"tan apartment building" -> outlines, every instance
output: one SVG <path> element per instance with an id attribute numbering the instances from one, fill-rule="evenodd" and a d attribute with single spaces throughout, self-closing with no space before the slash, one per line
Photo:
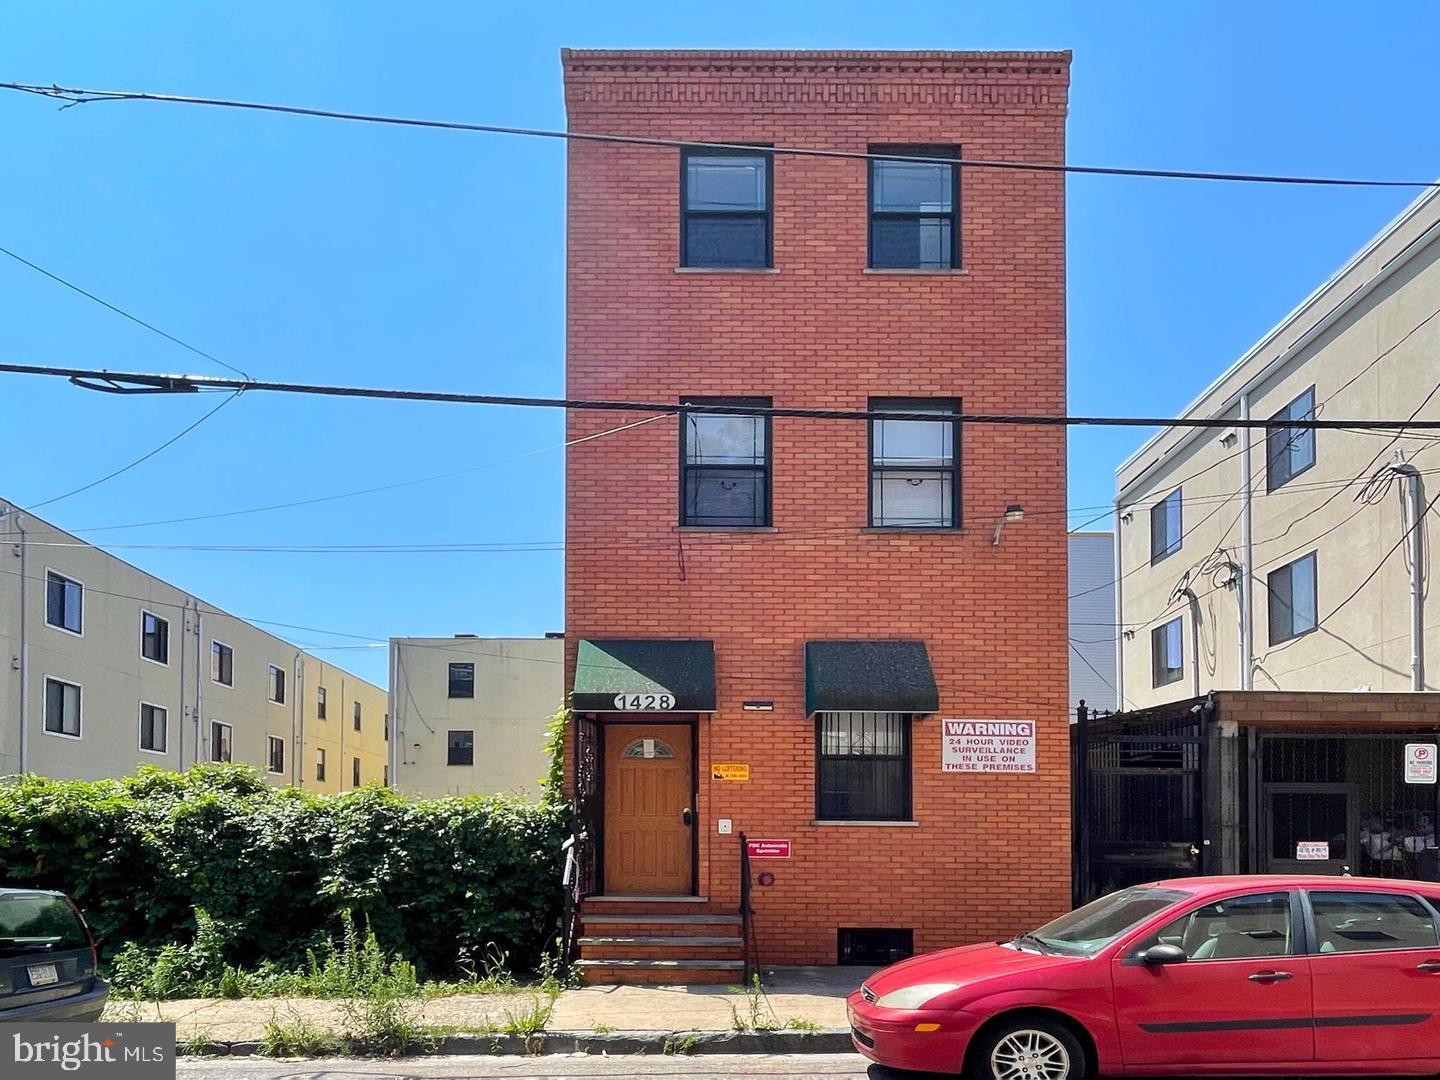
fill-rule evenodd
<path id="1" fill-rule="evenodd" d="M 1184 418 L 1236 422 L 1218 427 L 1167 426 L 1117 469 L 1117 665 L 1125 708 L 1141 708 L 1229 689 L 1265 691 L 1409 691 L 1440 687 L 1440 625 L 1426 593 L 1440 456 L 1437 431 L 1384 432 L 1365 428 L 1366 419 L 1440 420 L 1440 191 L 1420 197 L 1207 388 L 1183 413 Z M 1307 418 L 1357 421 L 1352 429 L 1305 429 L 1286 424 Z"/>
<path id="2" fill-rule="evenodd" d="M 0 776 L 31 772 L 58 778 L 93 779 L 126 775 L 147 764 L 181 771 L 198 762 L 230 761 L 252 763 L 274 784 L 337 791 L 353 787 L 357 760 L 361 783 L 384 782 L 385 691 L 302 652 L 296 647 L 0 499 Z M 316 719 L 312 698 L 320 686 L 332 697 L 334 720 Z M 320 751 L 328 757 L 325 780 L 316 780 L 315 763 Z M 361 730 L 351 730 L 358 709 Z"/>
<path id="3" fill-rule="evenodd" d="M 547 726 L 564 701 L 564 642 L 560 635 L 537 638 L 481 638 L 468 634 L 449 638 L 392 638 L 390 645 L 390 708 L 394 732 L 390 747 L 390 772 L 395 790 L 421 798 L 462 794 L 511 794 L 538 799 L 549 765 L 544 746 Z"/>

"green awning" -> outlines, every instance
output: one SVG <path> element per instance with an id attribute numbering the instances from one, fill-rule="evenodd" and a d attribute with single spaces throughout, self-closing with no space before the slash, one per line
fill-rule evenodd
<path id="1" fill-rule="evenodd" d="M 715 670 L 713 641 L 701 640 L 643 639 L 599 639 L 579 641 L 571 705 L 578 712 L 715 712 Z"/>
<path id="2" fill-rule="evenodd" d="M 806 713 L 856 711 L 932 713 L 939 711 L 939 695 L 925 645 L 919 641 L 858 640 L 806 642 Z"/>

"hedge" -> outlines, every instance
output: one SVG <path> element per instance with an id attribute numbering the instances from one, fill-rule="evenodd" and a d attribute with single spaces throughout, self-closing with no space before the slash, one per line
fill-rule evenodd
<path id="1" fill-rule="evenodd" d="M 266 961 L 287 966 L 303 962 L 306 950 L 339 934 L 346 913 L 371 926 L 384 949 L 413 963 L 423 976 L 444 979 L 475 965 L 492 943 L 518 966 L 534 964 L 554 936 L 560 899 L 561 843 L 567 831 L 567 811 L 559 802 L 532 803 L 512 798 L 470 796 L 417 801 L 377 787 L 329 796 L 272 787 L 247 765 L 198 765 L 182 775 L 148 768 L 120 780 L 60 781 L 28 775 L 0 785 L 0 886 L 61 889 L 82 907 L 107 960 L 132 941 L 150 949 L 194 940 L 198 908 L 223 928 L 227 963 L 249 969 Z"/>

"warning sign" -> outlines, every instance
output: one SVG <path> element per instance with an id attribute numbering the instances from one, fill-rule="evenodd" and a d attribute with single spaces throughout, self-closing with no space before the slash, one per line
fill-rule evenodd
<path id="1" fill-rule="evenodd" d="M 1300 861 L 1326 861 L 1331 858 L 1329 841 L 1298 841 L 1296 845 L 1296 859 Z"/>
<path id="2" fill-rule="evenodd" d="M 748 782 L 750 778 L 749 772 L 750 768 L 749 763 L 713 763 L 711 767 L 712 780 L 723 781 Z"/>
<path id="3" fill-rule="evenodd" d="M 942 772 L 983 772 L 1036 773 L 1036 732 L 1034 722 L 1013 720 L 978 720 L 944 719 L 943 727 Z"/>
<path id="4" fill-rule="evenodd" d="M 1437 778 L 1437 745 L 1428 743 L 1412 743 L 1405 746 L 1405 758 L 1404 779 L 1407 784 L 1436 784 Z"/>

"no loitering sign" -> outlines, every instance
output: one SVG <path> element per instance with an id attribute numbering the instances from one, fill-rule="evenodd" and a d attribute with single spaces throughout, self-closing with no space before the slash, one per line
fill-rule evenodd
<path id="1" fill-rule="evenodd" d="M 943 723 L 942 772 L 1036 773 L 1036 730 L 1034 722 L 1018 720 L 991 720 L 945 719 Z"/>

